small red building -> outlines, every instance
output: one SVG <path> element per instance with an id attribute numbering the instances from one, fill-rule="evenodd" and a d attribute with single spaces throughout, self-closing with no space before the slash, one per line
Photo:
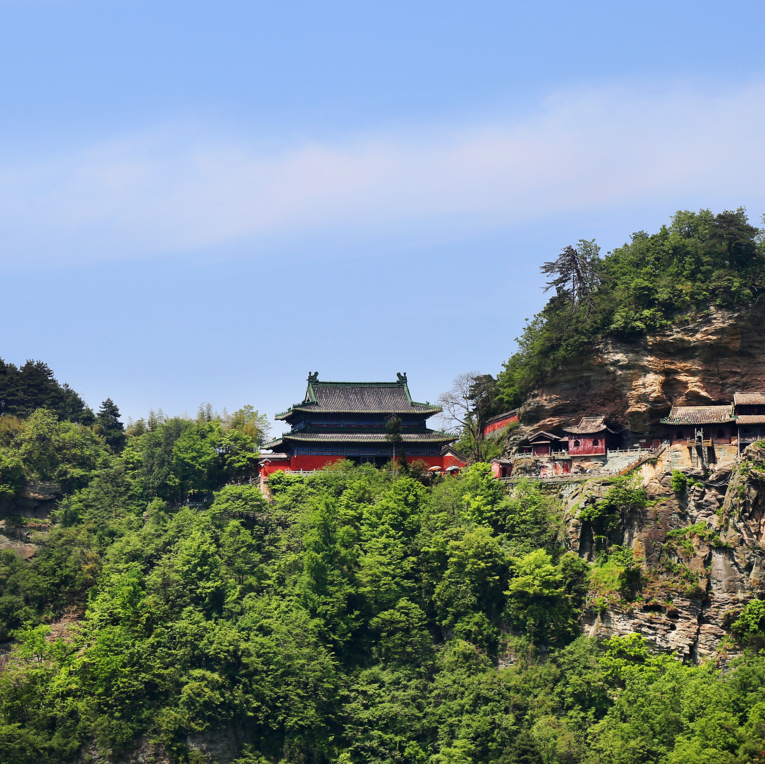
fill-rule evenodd
<path id="1" fill-rule="evenodd" d="M 453 471 L 456 469 L 460 470 L 465 467 L 467 460 L 465 456 L 459 452 L 451 445 L 447 445 L 442 448 L 441 455 L 443 459 L 443 471 L 449 470 Z"/>
<path id="2" fill-rule="evenodd" d="M 532 436 L 529 440 L 527 445 L 523 447 L 524 453 L 536 457 L 550 457 L 554 452 L 566 450 L 566 439 L 544 431 L 540 431 Z"/>
<path id="3" fill-rule="evenodd" d="M 366 463 L 382 466 L 405 455 L 408 461 L 423 461 L 430 467 L 439 467 L 443 470 L 465 465 L 456 452 L 443 452 L 444 447 L 456 440 L 454 436 L 429 429 L 425 420 L 441 411 L 440 407 L 412 401 L 405 374 L 398 374 L 397 382 L 319 382 L 317 372 L 308 375 L 308 384 L 304 400 L 275 418 L 291 425 L 291 430 L 264 447 L 273 453 L 262 455 L 259 461 L 262 476 L 266 477 L 276 471 L 311 471 L 345 458 L 357 464 Z M 400 441 L 392 443 L 387 426 L 393 416 L 399 421 Z"/>
<path id="4" fill-rule="evenodd" d="M 493 477 L 498 478 L 510 477 L 512 475 L 513 463 L 512 459 L 498 458 L 491 461 L 491 471 Z"/>
<path id="5" fill-rule="evenodd" d="M 568 436 L 568 452 L 570 456 L 605 456 L 608 449 L 616 446 L 618 438 L 615 432 L 608 427 L 605 422 L 605 417 L 583 417 L 578 425 L 564 429 Z"/>

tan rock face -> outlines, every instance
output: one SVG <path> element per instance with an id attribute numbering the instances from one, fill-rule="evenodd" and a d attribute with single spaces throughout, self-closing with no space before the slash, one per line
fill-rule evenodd
<path id="1" fill-rule="evenodd" d="M 765 306 L 735 311 L 712 309 L 709 315 L 693 322 L 636 339 L 634 343 L 613 339 L 602 340 L 589 354 L 568 360 L 550 375 L 541 387 L 531 393 L 521 410 L 521 426 L 513 435 L 515 441 L 539 429 L 551 429 L 567 425 L 583 416 L 605 414 L 614 422 L 636 433 L 664 434 L 659 419 L 667 414 L 672 405 L 722 404 L 731 402 L 735 391 L 765 390 Z"/>

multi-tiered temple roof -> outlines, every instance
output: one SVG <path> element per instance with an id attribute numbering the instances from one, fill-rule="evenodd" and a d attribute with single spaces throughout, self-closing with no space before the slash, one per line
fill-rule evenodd
<path id="1" fill-rule="evenodd" d="M 295 404 L 287 411 L 276 415 L 276 419 L 292 423 L 302 418 L 306 414 L 350 414 L 424 414 L 428 417 L 441 412 L 440 407 L 412 401 L 405 374 L 400 374 L 397 382 L 318 382 L 317 374 L 309 374 L 307 391 L 303 402 Z"/>
<path id="2" fill-rule="evenodd" d="M 454 436 L 428 429 L 426 419 L 441 411 L 440 407 L 411 400 L 406 374 L 399 374 L 396 382 L 324 382 L 318 380 L 318 373 L 309 374 L 305 399 L 275 417 L 290 424 L 292 429 L 265 447 L 278 452 L 287 452 L 297 456 L 334 456 L 356 460 L 381 462 L 392 457 L 393 445 L 386 428 L 389 420 L 394 417 L 400 420 L 400 441 L 408 457 L 440 457 L 442 447 L 454 441 Z"/>

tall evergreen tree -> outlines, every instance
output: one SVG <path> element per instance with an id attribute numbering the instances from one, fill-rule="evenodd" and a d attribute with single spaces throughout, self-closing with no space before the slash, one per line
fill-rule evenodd
<path id="1" fill-rule="evenodd" d="M 125 442 L 125 435 L 124 426 L 120 419 L 120 413 L 116 404 L 109 397 L 102 403 L 96 418 L 96 424 L 99 432 L 104 439 L 110 449 L 115 453 L 121 451 Z"/>
<path id="2" fill-rule="evenodd" d="M 759 229 L 749 224 L 744 208 L 740 208 L 735 211 L 724 211 L 715 216 L 710 227 L 708 246 L 712 248 L 721 248 L 725 253 L 728 267 L 735 269 L 743 269 L 752 263 L 758 255 L 757 236 Z"/>
<path id="3" fill-rule="evenodd" d="M 78 423 L 89 426 L 95 422 L 93 413 L 86 405 L 80 396 L 67 384 L 61 385 L 55 378 L 53 372 L 48 365 L 41 361 L 29 360 L 20 368 L 0 360 L 0 414 L 6 413 L 24 417 L 28 416 L 37 409 L 45 408 L 55 412 L 59 419 Z"/>
<path id="4" fill-rule="evenodd" d="M 597 268 L 599 248 L 594 243 L 581 240 L 578 249 L 570 245 L 565 247 L 558 258 L 554 261 L 545 262 L 541 269 L 542 273 L 554 276 L 546 283 L 545 292 L 554 287 L 558 295 L 563 296 L 570 304 L 573 312 L 583 304 L 588 313 L 592 305 L 592 295 L 599 282 Z"/>

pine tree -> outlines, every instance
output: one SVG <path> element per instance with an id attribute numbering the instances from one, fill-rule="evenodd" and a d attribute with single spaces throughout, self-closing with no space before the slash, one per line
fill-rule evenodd
<path id="1" fill-rule="evenodd" d="M 116 453 L 120 451 L 124 445 L 125 439 L 125 434 L 124 427 L 120 419 L 120 413 L 118 408 L 109 397 L 102 403 L 96 418 L 96 423 L 98 432 L 104 439 L 107 445 L 112 451 Z"/>
<path id="2" fill-rule="evenodd" d="M 555 288 L 559 296 L 565 297 L 570 304 L 573 312 L 583 305 L 588 313 L 592 305 L 592 295 L 599 282 L 597 267 L 599 260 L 598 253 L 600 248 L 593 242 L 580 240 L 578 249 L 570 245 L 564 248 L 558 258 L 554 261 L 545 262 L 541 269 L 542 273 L 555 276 L 548 281 L 544 291 Z"/>

